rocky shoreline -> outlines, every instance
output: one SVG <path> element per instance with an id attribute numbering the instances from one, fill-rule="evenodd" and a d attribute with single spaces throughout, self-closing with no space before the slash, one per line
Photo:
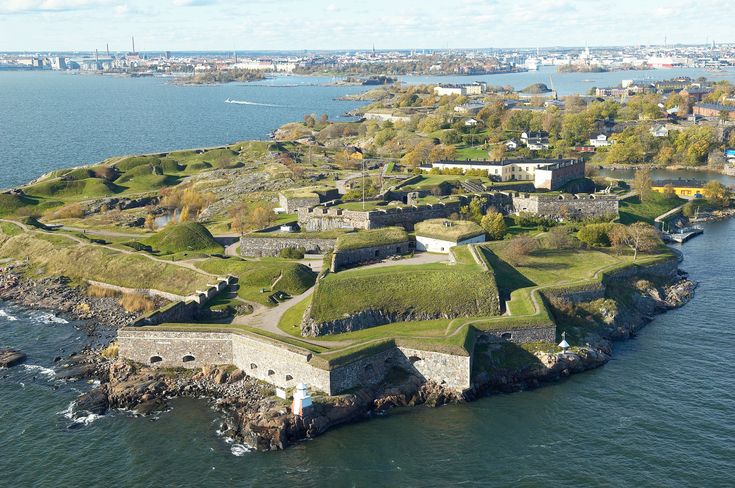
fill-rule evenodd
<path id="1" fill-rule="evenodd" d="M 11 266 L 0 269 L 0 299 L 11 300 L 28 307 L 50 309 L 81 322 L 80 328 L 97 342 L 95 347 L 56 361 L 56 379 L 67 381 L 83 380 L 94 381 L 97 386 L 78 398 L 71 410 L 72 417 L 104 414 L 112 409 L 124 409 L 138 415 L 146 415 L 166 409 L 168 400 L 178 397 L 206 398 L 223 415 L 222 434 L 260 451 L 283 449 L 297 442 L 318 436 L 335 426 L 367 419 L 393 408 L 423 405 L 434 406 L 470 401 L 492 394 L 532 389 L 602 365 L 611 359 L 614 341 L 631 338 L 657 314 L 682 306 L 692 297 L 696 285 L 683 273 L 673 282 L 655 285 L 645 280 L 635 279 L 624 285 L 632 292 L 631 299 L 625 302 L 606 299 L 576 304 L 550 303 L 557 320 L 566 323 L 584 321 L 590 330 L 582 339 L 584 343 L 565 352 L 537 351 L 529 364 L 515 367 L 496 367 L 476 372 L 472 388 L 460 393 L 432 382 L 426 382 L 414 373 L 398 368 L 391 370 L 382 384 L 364 388 L 357 392 L 332 397 L 315 394 L 313 409 L 303 417 L 293 415 L 289 402 L 276 398 L 273 386 L 259 381 L 230 366 L 208 367 L 198 370 L 154 368 L 115 358 L 114 346 L 105 350 L 98 349 L 113 338 L 116 330 L 136 317 L 122 309 L 114 298 L 91 298 L 62 278 L 31 279 L 22 274 L 20 269 Z M 493 344 L 493 348 L 502 348 L 504 344 Z"/>
<path id="2" fill-rule="evenodd" d="M 126 311 L 115 297 L 90 297 L 79 287 L 73 286 L 67 277 L 49 277 L 36 279 L 30 278 L 24 273 L 24 266 L 15 264 L 7 264 L 0 268 L 0 300 L 10 301 L 27 308 L 49 310 L 68 320 L 74 320 L 79 328 L 91 339 L 92 345 L 99 346 L 106 345 L 115 338 L 118 329 L 136 319 L 139 314 Z"/>

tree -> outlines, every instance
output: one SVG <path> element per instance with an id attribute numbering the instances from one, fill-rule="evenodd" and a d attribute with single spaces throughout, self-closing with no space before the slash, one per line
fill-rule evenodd
<path id="1" fill-rule="evenodd" d="M 490 157 L 492 160 L 499 161 L 505 157 L 507 149 L 504 143 L 494 144 L 490 152 Z"/>
<path id="2" fill-rule="evenodd" d="M 524 263 L 526 259 L 533 251 L 537 249 L 538 245 L 536 240 L 526 235 L 522 235 L 514 238 L 509 241 L 504 250 L 504 254 L 507 260 L 516 265 L 520 265 Z"/>
<path id="3" fill-rule="evenodd" d="M 641 168 L 636 171 L 632 184 L 633 189 L 637 192 L 641 201 L 647 201 L 650 197 L 652 193 L 652 188 L 653 182 L 650 168 Z"/>
<path id="4" fill-rule="evenodd" d="M 491 240 L 500 240 L 507 234 L 507 227 L 503 215 L 492 208 L 487 211 L 487 213 L 482 218 L 481 225 Z"/>
<path id="5" fill-rule="evenodd" d="M 610 223 L 595 223 L 585 225 L 578 231 L 577 238 L 583 243 L 593 247 L 607 247 L 611 243 L 609 235 L 614 225 Z"/>
<path id="6" fill-rule="evenodd" d="M 256 205 L 250 212 L 250 220 L 255 228 L 264 228 L 269 226 L 273 221 L 273 210 L 266 205 L 261 203 Z"/>
<path id="7" fill-rule="evenodd" d="M 307 127 L 312 128 L 315 126 L 316 121 L 313 115 L 305 115 L 304 118 L 304 123 Z"/>
<path id="8" fill-rule="evenodd" d="M 188 205 L 184 205 L 180 212 L 179 217 L 179 223 L 182 223 L 188 221 L 190 217 L 190 212 L 189 207 Z"/>
<path id="9" fill-rule="evenodd" d="M 155 229 L 155 215 L 152 213 L 148 213 L 145 219 L 144 228 L 151 231 Z"/>
<path id="10" fill-rule="evenodd" d="M 654 159 L 655 162 L 660 165 L 669 165 L 673 163 L 674 159 L 675 153 L 672 147 L 668 145 L 663 145 L 659 150 Z"/>
<path id="11" fill-rule="evenodd" d="M 719 181 L 712 180 L 705 184 L 703 188 L 703 194 L 709 203 L 718 207 L 725 207 L 729 205 L 731 197 L 731 191 Z"/>
<path id="12" fill-rule="evenodd" d="M 578 243 L 570 233 L 570 227 L 566 226 L 557 226 L 550 229 L 545 236 L 545 244 L 551 249 L 571 249 L 577 247 Z"/>
<path id="13" fill-rule="evenodd" d="M 723 110 L 725 109 L 719 111 L 719 120 L 724 123 L 730 120 L 730 114 L 728 110 Z"/>
<path id="14" fill-rule="evenodd" d="M 668 199 L 672 199 L 676 197 L 676 193 L 674 188 L 672 184 L 665 184 L 663 192 L 664 196 Z"/>
<path id="15" fill-rule="evenodd" d="M 633 261 L 636 261 L 638 253 L 651 251 L 657 248 L 661 243 L 661 241 L 656 230 L 650 225 L 643 222 L 637 222 L 629 226 L 617 225 L 609 232 L 611 244 L 618 249 L 626 247 L 630 248 L 633 252 Z"/>

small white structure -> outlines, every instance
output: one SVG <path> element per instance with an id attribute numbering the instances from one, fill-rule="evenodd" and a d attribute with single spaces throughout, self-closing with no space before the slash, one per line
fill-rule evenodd
<path id="1" fill-rule="evenodd" d="M 286 225 L 281 225 L 280 228 L 280 232 L 292 233 L 295 230 L 293 226 L 288 224 Z"/>
<path id="2" fill-rule="evenodd" d="M 485 242 L 485 232 L 481 227 L 473 222 L 465 221 L 452 221 L 444 219 L 433 219 L 416 224 L 415 228 L 416 232 L 416 250 L 437 253 L 448 254 L 450 249 L 455 246 L 468 244 Z"/>
<path id="3" fill-rule="evenodd" d="M 464 125 L 468 127 L 472 127 L 477 126 L 478 122 L 477 120 L 473 118 L 468 118 L 470 119 L 465 120 Z"/>
<path id="4" fill-rule="evenodd" d="M 285 400 L 287 397 L 286 391 L 284 389 L 280 388 L 276 388 L 276 395 L 277 397 Z"/>
<path id="5" fill-rule="evenodd" d="M 567 351 L 570 347 L 569 343 L 566 340 L 566 331 L 562 332 L 562 341 L 558 344 L 560 345 L 557 346 L 561 348 L 563 353 L 566 353 Z"/>
<path id="6" fill-rule="evenodd" d="M 609 141 L 607 136 L 604 134 L 600 134 L 595 137 L 591 138 L 590 138 L 589 142 L 591 146 L 596 147 L 606 147 L 611 145 L 611 141 Z"/>
<path id="7" fill-rule="evenodd" d="M 312 398 L 305 383 L 300 383 L 296 385 L 296 390 L 293 396 L 292 412 L 295 415 L 303 416 L 305 411 L 312 406 Z"/>
<path id="8" fill-rule="evenodd" d="M 278 215 L 286 213 L 286 209 L 282 207 L 276 207 L 273 209 L 274 213 L 278 214 Z"/>
<path id="9" fill-rule="evenodd" d="M 656 124 L 650 129 L 650 133 L 655 137 L 667 137 L 669 132 L 668 128 L 664 125 L 660 124 Z"/>
<path id="10" fill-rule="evenodd" d="M 511 139 L 505 143 L 507 150 L 512 151 L 516 150 L 519 146 L 517 142 L 515 140 Z"/>

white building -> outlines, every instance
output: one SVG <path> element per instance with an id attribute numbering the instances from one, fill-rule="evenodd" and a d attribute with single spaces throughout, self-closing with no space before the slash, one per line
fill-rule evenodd
<path id="1" fill-rule="evenodd" d="M 655 137 L 667 137 L 669 132 L 668 128 L 664 125 L 660 124 L 656 124 L 650 129 L 650 133 Z"/>
<path id="2" fill-rule="evenodd" d="M 594 147 L 598 148 L 599 147 L 606 147 L 611 145 L 612 143 L 605 134 L 600 134 L 595 137 L 589 139 L 589 144 Z"/>
<path id="3" fill-rule="evenodd" d="M 415 227 L 416 235 L 416 250 L 428 252 L 447 254 L 453 246 L 485 242 L 485 231 L 477 224 L 470 221 L 453 221 L 445 219 L 432 219 L 418 223 Z"/>
<path id="4" fill-rule="evenodd" d="M 444 96 L 457 95 L 461 96 L 476 95 L 481 95 L 484 91 L 485 84 L 481 83 L 474 83 L 472 84 L 442 84 L 434 87 L 434 93 L 439 96 Z"/>

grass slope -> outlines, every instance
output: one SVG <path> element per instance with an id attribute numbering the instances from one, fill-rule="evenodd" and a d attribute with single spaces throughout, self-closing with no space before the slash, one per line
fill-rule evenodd
<path id="1" fill-rule="evenodd" d="M 655 218 L 687 202 L 680 198 L 669 198 L 662 194 L 652 192 L 649 198 L 642 202 L 638 196 L 630 197 L 620 201 L 619 209 L 620 219 L 621 223 L 628 225 L 640 221 L 646 222 L 652 224 Z"/>
<path id="2" fill-rule="evenodd" d="M 220 253 L 224 250 L 223 246 L 216 242 L 211 233 L 201 224 L 194 222 L 186 222 L 184 223 L 168 225 L 152 236 L 144 240 L 143 243 L 162 253 L 170 254 L 187 251 L 198 251 L 212 253 Z"/>

